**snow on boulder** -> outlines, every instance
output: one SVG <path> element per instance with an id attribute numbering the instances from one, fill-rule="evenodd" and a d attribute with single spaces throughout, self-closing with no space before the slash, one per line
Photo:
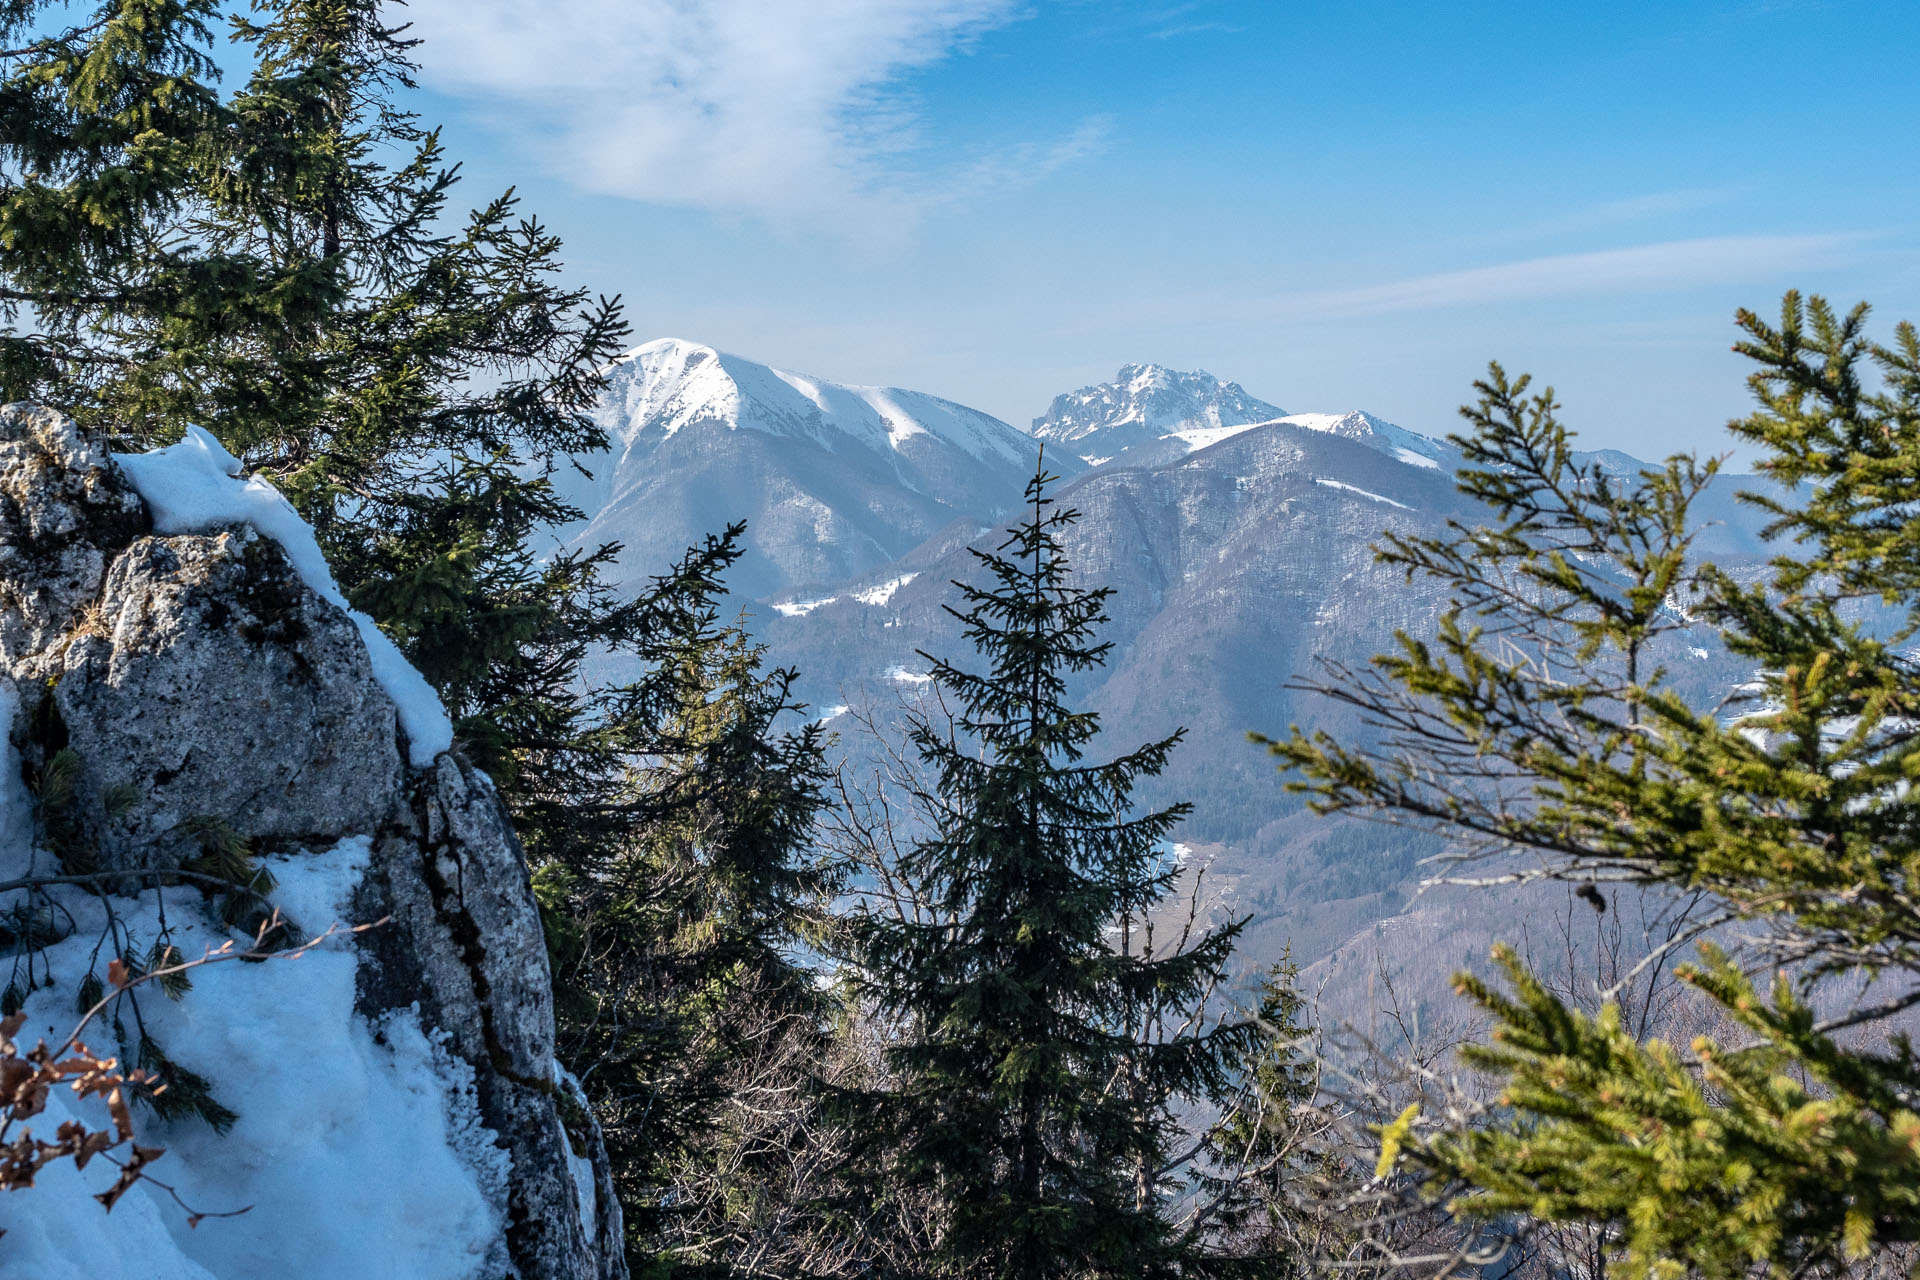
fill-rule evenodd
<path id="1" fill-rule="evenodd" d="M 545 947 L 522 853 L 494 788 L 460 756 L 432 691 L 370 623 L 347 608 L 308 529 L 270 485 L 238 476 L 235 461 L 204 432 L 154 454 L 113 457 L 62 416 L 30 405 L 0 406 L 0 803 L 0 879 L 75 878 L 0 891 L 0 939 L 13 949 L 11 996 L 29 1017 L 22 1039 L 61 1042 L 116 955 L 144 964 L 170 948 L 187 959 L 250 935 L 250 919 L 277 908 L 296 939 L 359 923 L 300 956 L 200 967 L 184 992 L 139 986 L 83 1037 L 100 1053 L 163 1058 L 183 1082 L 168 1116 L 136 1109 L 137 1141 L 167 1152 L 107 1214 L 92 1197 L 115 1181 L 111 1164 L 55 1162 L 27 1189 L 0 1193 L 0 1275 L 232 1280 L 284 1273 L 462 1280 L 624 1278 L 620 1218 L 597 1125 L 560 1084 Z M 208 890 L 198 857 L 239 843 L 277 882 L 265 899 Z M 103 1126 L 104 1108 L 60 1092 L 28 1126 L 49 1135 L 65 1119 Z M 204 1094 L 201 1115 L 178 1113 Z"/>
<path id="2" fill-rule="evenodd" d="M 277 541 L 306 587 L 344 611 L 358 632 L 379 683 L 394 702 L 407 735 L 411 763 L 422 767 L 452 744 L 451 723 L 435 692 L 366 615 L 350 609 L 334 581 L 313 533 L 283 496 L 265 479 L 239 476 L 240 464 L 215 438 L 199 427 L 189 427 L 184 439 L 172 446 L 138 455 L 115 455 L 115 461 L 148 506 L 156 531 L 165 534 L 202 532 L 227 526 L 246 526 Z"/>

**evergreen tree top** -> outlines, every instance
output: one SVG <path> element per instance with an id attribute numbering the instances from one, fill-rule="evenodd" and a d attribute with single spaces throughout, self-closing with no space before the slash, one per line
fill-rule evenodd
<path id="1" fill-rule="evenodd" d="M 1100 728 L 1097 714 L 1068 706 L 1068 676 L 1103 662 L 1111 646 L 1094 639 L 1108 591 L 1074 586 L 1061 537 L 1079 514 L 1051 499 L 1043 467 L 1027 486 L 1025 517 L 995 549 L 974 552 L 985 584 L 961 583 L 957 617 L 986 670 L 932 658 L 934 680 L 958 702 L 957 738 L 919 718 L 910 730 L 944 818 L 902 856 L 904 879 L 923 887 L 934 910 L 922 920 L 867 913 L 854 920 L 860 991 L 906 1020 L 907 1035 L 887 1053 L 902 1085 L 865 1103 L 871 1144 L 909 1185 L 937 1187 L 953 1212 L 939 1264 L 1004 1276 L 1159 1275 L 1190 1247 L 1162 1218 L 1156 1196 L 1140 1191 L 1176 1136 L 1181 1102 L 1221 1097 L 1254 1036 L 1250 1023 L 1222 1022 L 1158 1040 L 1146 1033 L 1157 1011 L 1197 1004 L 1221 974 L 1242 923 L 1203 931 L 1187 945 L 1144 954 L 1122 944 L 1172 890 L 1175 872 L 1159 849 L 1188 806 L 1133 813 L 1130 794 L 1136 778 L 1156 774 L 1180 738 L 1177 734 L 1100 763 L 1084 759 Z"/>
<path id="2" fill-rule="evenodd" d="M 1757 583 L 1696 560 L 1690 509 L 1715 469 L 1684 455 L 1620 481 L 1577 468 L 1554 398 L 1494 368 L 1469 409 L 1462 488 L 1486 501 L 1494 520 L 1438 538 L 1385 538 L 1380 558 L 1444 584 L 1452 598 L 1432 637 L 1405 636 L 1366 671 L 1335 669 L 1317 686 L 1385 730 L 1369 742 L 1295 730 L 1271 748 L 1317 809 L 1422 825 L 1450 837 L 1468 882 L 1568 879 L 1603 906 L 1596 884 L 1640 884 L 1697 893 L 1708 906 L 1680 942 L 1718 927 L 1747 941 L 1739 958 L 1703 941 L 1699 960 L 1674 971 L 1698 996 L 1689 1016 L 1737 1028 L 1738 1048 L 1705 1034 L 1636 1043 L 1610 996 L 1591 1011 L 1572 1007 L 1502 946 L 1494 954 L 1509 991 L 1466 973 L 1456 985 L 1495 1018 L 1493 1038 L 1465 1056 L 1502 1082 L 1497 1108 L 1463 1107 L 1464 1125 L 1410 1111 L 1384 1132 L 1382 1173 L 1404 1160 L 1459 1212 L 1590 1224 L 1607 1234 L 1621 1276 L 1732 1276 L 1847 1267 L 1892 1244 L 1920 1240 L 1920 1066 L 1885 1019 L 1920 1005 L 1920 836 L 1911 781 L 1920 774 L 1920 668 L 1903 648 L 1920 617 L 1913 504 L 1920 471 L 1920 337 L 1903 324 L 1890 347 L 1866 339 L 1864 307 L 1842 317 L 1821 300 L 1787 295 L 1777 327 L 1741 313 L 1757 409 L 1731 429 L 1767 451 L 1760 469 L 1787 489 L 1741 496 L 1774 513 L 1772 535 L 1791 535 Z M 1656 659 L 1663 635 L 1698 626 L 1757 668 L 1754 683 L 1711 708 L 1680 698 Z M 1872 1000 L 1836 1008 L 1821 982 L 1841 976 Z M 1862 617 L 1862 599 L 1892 606 L 1881 618 Z"/>

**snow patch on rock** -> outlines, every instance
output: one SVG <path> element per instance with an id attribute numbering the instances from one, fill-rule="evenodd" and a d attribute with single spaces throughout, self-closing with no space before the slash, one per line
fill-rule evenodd
<path id="1" fill-rule="evenodd" d="M 581 1221 L 586 1224 L 595 1221 L 597 1212 L 596 1172 L 592 1161 L 577 1154 L 568 1140 L 567 1145 L 567 1160 Z M 585 1092 L 578 1080 L 556 1059 L 553 1065 L 555 1087 L 576 1106 L 584 1109 L 587 1105 Z"/>
<path id="2" fill-rule="evenodd" d="M 362 636 L 376 678 L 397 707 L 414 767 L 424 767 L 452 745 L 452 726 L 436 692 L 369 617 L 351 608 L 338 588 L 312 531 L 277 490 L 261 477 L 240 477 L 240 464 L 209 432 L 192 426 L 179 443 L 142 454 L 114 454 L 114 459 L 151 511 L 158 533 L 197 533 L 224 526 L 246 525 L 279 543 L 308 588 L 346 612 Z"/>

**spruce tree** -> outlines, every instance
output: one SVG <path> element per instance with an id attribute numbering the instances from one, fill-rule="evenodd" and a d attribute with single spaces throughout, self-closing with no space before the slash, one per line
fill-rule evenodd
<path id="1" fill-rule="evenodd" d="M 1026 517 L 994 552 L 974 551 L 989 585 L 958 584 L 966 608 L 951 609 L 986 667 L 977 673 L 929 655 L 934 681 L 959 705 L 958 741 L 918 721 L 910 740 L 937 780 L 942 823 L 905 853 L 904 875 L 930 892 L 926 919 L 863 914 L 854 921 L 859 992 L 901 1023 L 901 1041 L 887 1052 L 897 1087 L 853 1101 L 867 1151 L 894 1185 L 932 1191 L 944 1214 L 939 1251 L 924 1261 L 927 1274 L 1032 1278 L 1170 1275 L 1196 1243 L 1171 1229 L 1156 1196 L 1139 1194 L 1138 1171 L 1161 1166 L 1179 1127 L 1178 1102 L 1221 1098 L 1253 1030 L 1235 1021 L 1151 1043 L 1139 1033 L 1155 1010 L 1194 1002 L 1226 963 L 1240 923 L 1205 932 L 1185 950 L 1149 957 L 1116 948 L 1108 926 L 1152 908 L 1170 892 L 1176 871 L 1160 851 L 1187 805 L 1134 814 L 1129 794 L 1138 779 L 1158 774 L 1181 737 L 1177 734 L 1098 764 L 1084 758 L 1099 731 L 1098 715 L 1066 705 L 1068 679 L 1103 662 L 1111 645 L 1095 641 L 1109 591 L 1073 587 L 1059 536 L 1079 515 L 1054 503 L 1044 469 L 1028 483 Z"/>
<path id="2" fill-rule="evenodd" d="M 804 1069 L 781 1081 L 753 1080 L 749 1066 L 770 1034 L 804 1057 L 824 1052 L 833 1011 L 803 956 L 824 931 L 835 869 L 814 850 L 813 825 L 825 797 L 824 737 L 792 696 L 793 670 L 765 668 L 765 647 L 751 641 L 742 625 L 718 622 L 723 570 L 737 555 L 737 527 L 657 583 L 643 598 L 656 606 L 633 649 L 646 674 L 609 694 L 605 727 L 617 730 L 630 768 L 608 798 L 619 832 L 581 847 L 593 856 L 555 856 L 536 873 L 536 888 L 553 921 L 562 1055 L 582 1077 L 604 1127 L 627 1217 L 629 1261 L 636 1275 L 728 1275 L 733 1264 L 727 1238 L 748 1236 L 763 1182 L 777 1181 L 779 1152 L 762 1149 L 752 1122 L 740 1122 L 735 1094 L 765 1088 L 768 1096 L 743 1101 L 763 1111 L 785 1105 L 771 1095 L 804 1082 Z"/>
<path id="3" fill-rule="evenodd" d="M 1441 831 L 1466 853 L 1527 856 L 1504 876 L 1671 886 L 1702 893 L 1756 949 L 1742 958 L 1709 944 L 1677 972 L 1733 1037 L 1636 1041 L 1612 1002 L 1591 1016 L 1569 1007 L 1503 946 L 1494 954 L 1506 982 L 1462 973 L 1457 987 L 1494 1016 L 1492 1038 L 1465 1055 L 1499 1082 L 1498 1108 L 1471 1126 L 1410 1110 L 1385 1130 L 1382 1172 L 1402 1163 L 1457 1212 L 1589 1224 L 1608 1233 L 1620 1275 L 1727 1277 L 1847 1269 L 1887 1246 L 1920 1240 L 1920 1064 L 1891 1017 L 1920 1004 L 1920 911 L 1911 894 L 1920 856 L 1912 782 L 1920 771 L 1920 675 L 1909 650 L 1920 621 L 1913 504 L 1920 495 L 1920 332 L 1901 324 L 1890 346 L 1868 340 L 1864 306 L 1846 315 L 1788 294 L 1778 326 L 1741 313 L 1756 410 L 1731 426 L 1779 489 L 1747 497 L 1771 513 L 1779 550 L 1757 582 L 1696 562 L 1691 506 L 1713 471 L 1686 457 L 1622 480 L 1574 457 L 1553 396 L 1493 369 L 1468 417 L 1462 489 L 1487 505 L 1492 521 L 1438 538 L 1388 537 L 1381 558 L 1446 586 L 1453 599 L 1432 638 L 1406 636 L 1369 671 L 1336 671 L 1323 688 L 1394 730 L 1383 742 L 1345 742 L 1297 731 L 1273 748 L 1320 811 L 1370 814 Z M 1700 625 L 1759 674 L 1724 707 L 1690 705 L 1654 659 L 1661 633 Z"/>
<path id="4" fill-rule="evenodd" d="M 381 0 L 267 0 L 229 22 L 247 77 L 231 96 L 217 92 L 208 49 L 216 6 L 108 0 L 68 29 L 33 39 L 39 22 L 65 16 L 58 5 L 19 2 L 0 14 L 0 30 L 13 43 L 0 88 L 0 291 L 10 321 L 0 340 L 0 397 L 47 402 L 137 448 L 173 440 L 191 423 L 210 429 L 253 472 L 273 481 L 314 528 L 348 597 L 384 625 L 462 717 L 461 732 L 500 771 L 513 750 L 533 748 L 509 674 L 558 629 L 589 621 L 589 644 L 620 629 L 596 580 L 606 554 L 565 554 L 538 565 L 522 550 L 531 534 L 577 515 L 555 498 L 544 473 L 606 443 L 590 415 L 604 367 L 625 331 L 617 305 L 559 285 L 558 240 L 519 214 L 511 191 L 460 218 L 449 207 L 459 179 L 434 133 L 396 103 L 412 85 L 411 39 L 386 21 Z"/>
<path id="5" fill-rule="evenodd" d="M 617 548 L 552 550 L 551 530 L 580 515 L 555 496 L 550 474 L 607 443 L 590 413 L 625 329 L 618 305 L 560 283 L 559 242 L 504 193 L 462 215 L 458 172 L 434 132 L 399 104 L 412 85 L 412 42 L 380 0 L 264 0 L 228 21 L 240 79 L 231 94 L 219 90 L 209 50 L 222 9 L 208 0 L 107 0 L 78 17 L 49 1 L 0 4 L 0 266 L 0 398 L 48 402 L 134 448 L 170 442 L 190 423 L 208 428 L 253 472 L 275 483 L 314 528 L 345 593 L 389 632 L 450 706 L 459 746 L 496 780 L 529 853 L 556 969 L 561 1052 L 605 1121 L 638 1260 L 662 1251 L 675 1161 L 725 1162 L 714 1137 L 729 1041 L 761 1014 L 819 1019 L 811 980 L 792 958 L 815 882 L 800 853 L 819 787 L 819 732 L 786 732 L 791 673 L 763 673 L 761 652 L 714 621 L 722 574 L 737 556 L 738 526 L 714 537 L 630 599 L 602 577 Z M 590 682 L 587 661 L 611 655 L 637 659 L 644 675 L 626 686 Z"/>
<path id="6" fill-rule="evenodd" d="M 1304 1221 L 1316 1182 L 1333 1181 L 1339 1156 L 1316 1146 L 1310 1136 L 1320 1123 L 1312 1113 L 1319 1091 L 1320 1063 L 1307 1021 L 1308 1001 L 1298 988 L 1299 970 L 1289 951 L 1265 973 L 1259 988 L 1256 1020 L 1263 1040 L 1241 1070 L 1237 1092 L 1228 1111 L 1206 1134 L 1209 1171 L 1201 1180 L 1202 1194 L 1210 1199 L 1215 1269 L 1224 1274 L 1269 1277 L 1304 1275 L 1314 1261 L 1300 1245 L 1300 1237 L 1316 1233 Z"/>
<path id="7" fill-rule="evenodd" d="M 105 0 L 87 14 L 23 0 L 1 8 L 0 252 L 0 398 L 49 402 L 136 448 L 168 442 L 191 423 L 211 429 L 248 469 L 272 481 L 314 527 L 342 589 L 393 636 L 454 712 L 458 742 L 499 784 L 535 862 L 588 867 L 623 837 L 631 805 L 626 793 L 646 715 L 627 692 L 593 687 L 581 677 L 589 654 L 634 651 L 731 563 L 729 538 L 715 538 L 639 598 L 621 599 L 601 576 L 617 547 L 535 553 L 576 512 L 555 496 L 549 473 L 606 442 L 589 413 L 624 328 L 616 305 L 559 284 L 559 243 L 503 194 L 462 217 L 452 204 L 460 178 L 433 131 L 397 103 L 412 86 L 412 42 L 377 0 L 266 0 L 228 22 L 243 81 L 223 95 L 209 53 L 219 6 L 194 0 Z"/>

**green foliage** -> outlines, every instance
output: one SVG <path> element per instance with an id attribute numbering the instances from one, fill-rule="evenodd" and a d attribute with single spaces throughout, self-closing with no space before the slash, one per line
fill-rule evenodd
<path id="1" fill-rule="evenodd" d="M 106 995 L 104 984 L 97 973 L 90 970 L 81 981 L 76 993 L 75 1004 L 76 1014 L 84 1016 L 89 1013 Z"/>
<path id="2" fill-rule="evenodd" d="M 191 975 L 182 968 L 184 957 L 177 947 L 165 941 L 153 943 L 146 959 L 143 972 L 157 974 L 154 981 L 168 1000 L 179 1000 L 192 988 Z"/>
<path id="3" fill-rule="evenodd" d="M 1203 1180 L 1204 1188 L 1221 1199 L 1213 1218 L 1233 1255 L 1258 1260 L 1257 1274 L 1274 1275 L 1286 1254 L 1271 1244 L 1295 1209 L 1292 1182 L 1321 1162 L 1316 1152 L 1301 1140 L 1301 1113 L 1314 1102 L 1319 1091 L 1319 1062 L 1307 1020 L 1307 1001 L 1298 988 L 1299 969 L 1289 951 L 1267 971 L 1261 982 L 1255 1022 L 1262 1040 L 1244 1067 L 1234 1104 L 1224 1119 L 1206 1134 L 1211 1163 L 1221 1173 Z"/>
<path id="4" fill-rule="evenodd" d="M 84 874 L 97 870 L 98 865 L 93 846 L 83 833 L 78 805 L 78 787 L 82 773 L 82 760 L 72 748 L 62 745 L 52 751 L 38 767 L 27 769 L 27 781 L 36 801 L 35 812 L 36 837 L 39 843 L 55 856 L 63 873 Z M 65 736 L 63 727 L 58 739 L 64 744 Z M 53 703 L 50 695 L 42 703 L 48 706 Z"/>
<path id="5" fill-rule="evenodd" d="M 212 1095 L 210 1081 L 169 1058 L 158 1043 L 140 1030 L 133 1057 L 137 1066 L 150 1074 L 151 1080 L 136 1087 L 135 1092 L 163 1122 L 191 1118 L 206 1124 L 217 1133 L 225 1133 L 240 1117 Z"/>
<path id="6" fill-rule="evenodd" d="M 272 875 L 256 861 L 252 841 L 242 835 L 223 819 L 208 815 L 196 815 L 186 820 L 185 829 L 198 838 L 202 853 L 181 863 L 182 869 L 234 887 L 223 895 L 220 910 L 222 920 L 230 926 L 256 932 L 270 914 L 269 896 L 277 884 Z M 284 921 L 277 934 L 286 934 Z M 267 938 L 269 944 L 281 939 Z"/>
<path id="7" fill-rule="evenodd" d="M 9 323 L 0 340 L 0 397 L 50 402 L 138 447 L 173 440 L 190 422 L 211 429 L 248 469 L 274 482 L 313 527 L 348 597 L 384 626 L 455 709 L 462 737 L 516 803 L 541 799 L 514 791 L 521 775 L 578 746 L 595 717 L 575 689 L 579 654 L 619 639 L 645 611 L 616 605 L 597 575 L 615 549 L 535 559 L 539 533 L 578 514 L 554 497 L 547 474 L 606 441 L 588 414 L 624 330 L 617 305 L 559 285 L 558 242 L 503 194 L 463 217 L 451 205 L 459 180 L 435 133 L 393 102 L 411 83 L 413 42 L 384 20 L 380 0 L 268 0 L 229 24 L 244 82 L 229 96 L 215 92 L 208 50 L 215 5 L 105 0 L 84 16 L 25 0 L 0 14 L 0 31 L 17 45 L 0 63 L 0 293 Z"/>
<path id="8" fill-rule="evenodd" d="M 642 596 L 647 621 L 630 636 L 646 675 L 603 696 L 598 760 L 625 766 L 598 784 L 599 828 L 558 840 L 565 827 L 536 826 L 534 881 L 555 966 L 561 1054 L 583 1081 L 606 1135 L 627 1219 L 631 1263 L 638 1274 L 725 1274 L 726 1252 L 685 1239 L 680 1224 L 697 1215 L 724 1221 L 741 1213 L 776 1153 L 758 1152 L 723 1122 L 751 1042 L 771 1028 L 795 1022 L 822 1048 L 829 1009 L 798 954 L 826 927 L 825 904 L 836 874 L 811 851 L 814 817 L 824 800 L 823 737 L 817 724 L 783 725 L 802 708 L 791 699 L 792 671 L 763 669 L 764 648 L 749 641 L 742 627 L 720 625 L 721 572 L 737 557 L 737 527 L 695 552 Z"/>
<path id="9" fill-rule="evenodd" d="M 1618 1268 L 1633 1275 L 1732 1277 L 1747 1275 L 1753 1265 L 1797 1261 L 1859 1261 L 1920 1217 L 1920 1119 L 1851 1053 L 1814 1030 L 1815 1018 L 1782 975 L 1766 999 L 1723 953 L 1710 946 L 1684 976 L 1724 1006 L 1756 1042 L 1730 1051 L 1704 1035 L 1684 1050 L 1656 1039 L 1640 1045 L 1623 1029 L 1618 1006 L 1607 1004 L 1595 1018 L 1568 1009 L 1525 971 L 1509 948 L 1495 953 L 1515 993 L 1506 997 L 1473 977 L 1461 980 L 1464 991 L 1500 1020 L 1494 1044 L 1472 1048 L 1468 1060 L 1504 1080 L 1501 1103 L 1529 1119 L 1524 1130 L 1476 1129 L 1437 1134 L 1417 1149 L 1419 1158 L 1466 1183 L 1453 1207 L 1480 1215 L 1519 1212 L 1552 1221 L 1593 1218 L 1620 1226 Z"/>
<path id="10" fill-rule="evenodd" d="M 854 919 L 859 992 L 897 1020 L 903 1035 L 886 1052 L 898 1085 L 882 1093 L 848 1099 L 882 1186 L 931 1189 L 942 1208 L 944 1232 L 927 1274 L 1038 1277 L 1169 1275 L 1195 1248 L 1164 1220 L 1152 1182 L 1179 1130 L 1176 1107 L 1224 1097 L 1237 1059 L 1255 1039 L 1250 1024 L 1232 1023 L 1156 1040 L 1143 1033 L 1157 1011 L 1193 1004 L 1226 961 L 1239 924 L 1205 933 L 1190 947 L 1147 957 L 1110 941 L 1109 924 L 1142 916 L 1170 892 L 1174 871 L 1156 852 L 1187 806 L 1130 814 L 1133 783 L 1160 772 L 1179 735 L 1100 764 L 1085 761 L 1099 718 L 1064 705 L 1066 677 L 1104 661 L 1109 645 L 1094 641 L 1108 592 L 1073 588 L 1057 536 L 1079 513 L 1054 507 L 1044 470 L 1028 486 L 1029 515 L 996 552 L 975 552 L 992 585 L 959 585 L 967 608 L 952 611 L 989 670 L 976 674 L 929 655 L 935 680 L 961 707 L 957 741 L 923 719 L 912 725 L 912 742 L 938 779 L 928 805 L 943 816 L 936 830 L 903 855 L 903 876 L 929 895 L 919 919 L 869 912 Z"/>
<path id="11" fill-rule="evenodd" d="M 140 803 L 141 795 L 139 788 L 124 782 L 111 785 L 104 790 L 102 800 L 104 812 L 108 818 L 117 818 L 127 815 Z"/>
<path id="12" fill-rule="evenodd" d="M 1689 505 L 1714 471 L 1685 456 L 1626 480 L 1574 461 L 1550 391 L 1530 397 L 1495 367 L 1469 417 L 1461 488 L 1486 503 L 1496 522 L 1438 539 L 1387 539 L 1381 558 L 1447 584 L 1454 599 L 1431 642 L 1407 637 L 1368 672 L 1338 671 L 1324 689 L 1396 731 L 1383 745 L 1347 745 L 1297 731 L 1272 748 L 1321 812 L 1369 812 L 1429 826 L 1468 854 L 1525 851 L 1545 873 L 1580 881 L 1631 881 L 1706 892 L 1723 920 L 1752 922 L 1761 949 L 1738 964 L 1711 945 L 1678 975 L 1740 1033 L 1735 1042 L 1635 1043 L 1612 1004 L 1591 1018 L 1571 1009 L 1501 949 L 1511 994 L 1464 974 L 1459 988 L 1495 1017 L 1493 1039 L 1469 1057 L 1502 1082 L 1501 1113 L 1481 1129 L 1433 1125 L 1413 1111 L 1388 1130 L 1384 1165 L 1403 1159 L 1462 1212 L 1598 1224 L 1613 1232 L 1620 1275 L 1782 1275 L 1858 1261 L 1886 1245 L 1920 1239 L 1919 1071 L 1906 1040 L 1842 1035 L 1920 1003 L 1920 916 L 1909 897 L 1920 863 L 1912 783 L 1920 774 L 1920 669 L 1904 649 L 1920 623 L 1910 507 L 1920 475 L 1920 337 L 1903 324 L 1890 348 L 1866 340 L 1864 307 L 1845 316 L 1788 294 L 1778 328 L 1742 313 L 1757 410 L 1731 429 L 1765 453 L 1760 470 L 1783 487 L 1747 498 L 1774 513 L 1773 533 L 1792 537 L 1763 581 L 1744 582 L 1690 557 Z M 1760 673 L 1732 716 L 1688 706 L 1644 658 L 1655 635 L 1705 625 Z M 1818 1017 L 1815 984 L 1844 974 L 1885 1002 Z M 1769 960 L 1781 971 L 1764 997 L 1746 975 Z"/>
<path id="13" fill-rule="evenodd" d="M 0 10 L 0 169 L 0 397 L 48 402 L 136 447 L 166 443 L 197 423 L 286 495 L 314 530 L 349 601 L 375 618 L 448 703 L 461 747 L 497 782 L 528 853 L 558 978 L 562 1050 L 608 1123 L 637 1249 L 662 1239 L 668 1160 L 726 1161 L 710 1135 L 730 1045 L 760 1014 L 742 1012 L 743 991 L 778 1015 L 817 1012 L 812 978 L 791 958 L 819 921 L 813 906 L 828 876 L 802 858 L 821 782 L 819 731 L 775 729 L 792 712 L 790 672 L 762 672 L 762 652 L 715 622 L 720 573 L 737 557 L 738 526 L 709 541 L 634 599 L 619 598 L 602 577 L 617 547 L 545 553 L 553 529 L 578 517 L 549 482 L 554 469 L 607 443 L 590 413 L 625 329 L 617 304 L 561 285 L 558 241 L 503 194 L 462 216 L 453 204 L 458 177 L 436 134 L 394 103 L 412 81 L 411 43 L 378 0 L 265 0 L 228 20 L 238 87 L 216 93 L 208 50 L 219 8 L 205 1 L 104 0 L 88 11 L 14 0 Z M 229 922 L 246 923 L 269 882 L 237 832 L 201 821 L 201 853 L 184 868 L 235 886 L 224 905 Z M 638 657 L 649 676 L 609 689 L 583 678 L 593 655 Z"/>

